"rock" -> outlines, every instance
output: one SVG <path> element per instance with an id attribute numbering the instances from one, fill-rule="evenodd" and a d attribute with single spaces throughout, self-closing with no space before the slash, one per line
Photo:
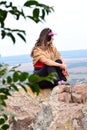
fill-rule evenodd
<path id="1" fill-rule="evenodd" d="M 58 101 L 67 102 L 67 103 L 71 102 L 71 86 L 69 85 L 62 85 L 58 87 Z"/>
<path id="2" fill-rule="evenodd" d="M 50 109 L 52 109 L 50 105 L 50 103 L 49 105 L 46 101 L 45 104 L 44 102 L 41 108 L 41 112 L 39 114 L 38 112 L 37 119 L 36 117 L 37 122 L 33 128 L 33 130 L 46 130 L 49 126 L 52 121 L 52 110 Z M 39 124 L 39 128 L 38 126 Z"/>
<path id="3" fill-rule="evenodd" d="M 71 92 L 71 86 L 69 85 L 60 85 L 58 88 L 58 93 L 66 92 L 69 93 Z"/>
<path id="4" fill-rule="evenodd" d="M 83 102 L 78 103 L 77 100 L 74 100 L 74 103 L 71 97 L 70 96 L 66 96 L 66 94 L 71 94 L 72 96 L 72 91 L 65 92 L 66 91 L 61 91 L 61 93 L 59 93 L 57 92 L 62 88 L 58 88 L 58 86 L 56 86 L 52 91 L 51 96 L 50 94 L 49 100 L 45 101 L 45 103 L 42 103 L 42 107 L 43 106 L 41 110 L 38 115 L 37 115 L 35 124 L 33 128 L 33 130 L 87 130 L 87 102 L 84 102 L 84 105 Z M 46 119 L 44 115 L 45 111 L 43 110 L 51 111 L 50 112 L 50 117 L 52 117 L 51 120 L 50 124 L 46 125 L 47 123 L 47 115 L 49 119 L 49 114 L 46 115 Z M 66 90 L 64 88 L 68 86 L 59 86 L 63 88 L 62 89 L 62 90 Z M 85 85 L 80 84 L 79 86 L 81 87 L 82 86 L 84 87 Z M 44 111 L 44 112 L 42 115 L 42 111 Z M 60 98 L 60 94 L 61 94 L 61 98 Z M 43 123 L 43 125 L 42 125 L 42 121 Z M 85 88 L 87 89 L 86 86 Z M 41 127 L 43 126 L 44 126 L 45 127 Z M 72 88 L 70 89 L 72 90 Z M 86 89 L 85 91 L 87 91 Z M 62 99 L 60 100 L 58 99 Z M 43 109 L 44 107 L 44 110 Z M 49 109 L 46 109 L 47 108 Z"/>
<path id="5" fill-rule="evenodd" d="M 45 102 L 43 101 L 47 100 L 48 96 L 50 95 L 51 91 L 50 89 L 42 90 L 41 89 L 40 93 L 38 97 L 35 93 L 34 94 L 28 86 L 27 89 L 27 93 L 22 89 L 21 88 L 19 92 L 12 92 L 12 96 L 8 98 L 7 102 L 6 100 L 7 105 L 6 110 L 7 112 L 13 115 L 15 115 L 15 119 L 14 119 L 10 117 L 9 121 L 10 125 L 11 126 L 9 130 L 32 130 L 32 127 L 34 123 L 37 113 L 40 111 L 42 102 Z"/>
<path id="6" fill-rule="evenodd" d="M 83 103 L 87 102 L 87 84 L 79 84 L 75 85 L 72 89 L 72 98 L 73 102 L 82 103 Z"/>
<path id="7" fill-rule="evenodd" d="M 22 119 L 17 119 L 17 121 L 16 121 L 12 119 L 9 120 L 10 125 L 10 129 L 13 130 L 32 130 L 32 129 L 34 122 L 35 119 L 30 117 L 28 117 L 23 119 L 21 118 Z"/>
<path id="8" fill-rule="evenodd" d="M 6 110 L 10 113 L 12 113 L 16 114 L 16 120 L 10 119 L 9 122 L 11 126 L 9 130 L 87 130 L 87 84 L 78 84 L 74 86 L 64 85 L 55 86 L 53 89 L 54 90 L 46 89 L 42 89 L 38 97 L 36 94 L 35 94 L 28 88 L 28 93 L 24 92 L 21 88 L 19 92 L 14 92 L 12 97 L 9 97 L 7 101 L 7 106 Z"/>
<path id="9" fill-rule="evenodd" d="M 59 94 L 58 95 L 58 101 L 64 102 L 68 103 L 71 102 L 71 94 L 69 93 L 64 92 Z"/>

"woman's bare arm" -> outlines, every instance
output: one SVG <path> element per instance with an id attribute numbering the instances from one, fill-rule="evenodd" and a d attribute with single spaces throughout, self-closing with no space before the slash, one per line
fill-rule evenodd
<path id="1" fill-rule="evenodd" d="M 52 66 L 56 66 L 62 68 L 60 69 L 65 69 L 66 67 L 67 66 L 63 63 L 64 64 L 58 63 L 50 59 L 48 59 L 44 56 L 41 56 L 40 59 L 40 61 L 47 65 Z"/>

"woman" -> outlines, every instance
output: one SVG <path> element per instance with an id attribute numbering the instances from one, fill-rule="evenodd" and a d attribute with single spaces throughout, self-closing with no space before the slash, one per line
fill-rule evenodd
<path id="1" fill-rule="evenodd" d="M 43 81 L 39 82 L 39 86 L 42 88 L 51 87 L 57 86 L 55 85 L 66 83 L 68 74 L 66 66 L 66 64 L 65 64 L 63 59 L 61 55 L 57 50 L 55 46 L 54 48 L 53 41 L 53 36 L 55 35 L 50 28 L 46 28 L 42 30 L 38 39 L 33 49 L 32 48 L 31 56 L 33 59 L 34 73 L 40 76 L 46 76 L 53 72 L 56 72 L 57 74 L 55 81 L 54 79 L 54 84 L 51 83 L 47 81 Z"/>

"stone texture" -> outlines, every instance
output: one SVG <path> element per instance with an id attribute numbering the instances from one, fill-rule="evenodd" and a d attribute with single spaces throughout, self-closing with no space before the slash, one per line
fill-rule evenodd
<path id="1" fill-rule="evenodd" d="M 38 97 L 36 94 L 35 94 L 28 88 L 28 93 L 24 92 L 21 88 L 19 92 L 14 92 L 12 97 L 9 97 L 7 101 L 7 105 L 8 104 L 6 109 L 9 113 L 13 113 L 16 114 L 16 118 L 14 121 L 11 117 L 9 121 L 9 122 L 11 126 L 9 130 L 87 130 L 87 84 L 78 84 L 74 86 L 64 85 L 55 86 L 53 90 L 47 89 L 41 90 L 41 91 Z"/>
<path id="2" fill-rule="evenodd" d="M 50 96 L 51 91 L 50 89 L 42 90 L 41 89 L 40 93 L 38 97 L 35 93 L 34 94 L 28 86 L 27 89 L 27 93 L 21 88 L 19 92 L 12 92 L 12 96 L 8 98 L 7 102 L 6 100 L 7 105 L 6 110 L 10 115 L 9 123 L 11 127 L 10 128 L 9 130 L 32 130 L 32 127 L 36 117 L 37 113 L 40 111 L 42 102 L 43 102 L 48 99 L 49 94 Z M 15 119 L 12 118 L 11 114 L 15 116 Z"/>
<path id="3" fill-rule="evenodd" d="M 75 85 L 72 89 L 72 98 L 73 102 L 82 103 L 83 103 L 87 102 L 87 84 L 79 84 Z"/>

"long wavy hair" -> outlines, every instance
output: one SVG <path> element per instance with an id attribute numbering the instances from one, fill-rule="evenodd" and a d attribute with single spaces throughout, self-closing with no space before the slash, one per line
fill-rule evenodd
<path id="1" fill-rule="evenodd" d="M 37 46 L 43 49 L 43 45 L 46 49 L 48 46 L 48 42 L 52 39 L 50 38 L 54 35 L 48 35 L 53 31 L 49 28 L 46 28 L 42 30 L 40 34 L 38 39 L 37 40 L 34 47 L 33 48 L 31 52 L 31 56 L 33 56 L 33 52 L 34 50 Z"/>

